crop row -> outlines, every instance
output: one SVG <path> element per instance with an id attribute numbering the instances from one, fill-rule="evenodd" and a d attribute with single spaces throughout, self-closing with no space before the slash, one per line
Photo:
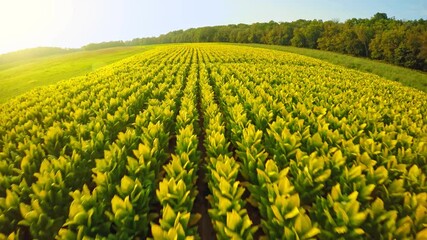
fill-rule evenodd
<path id="1" fill-rule="evenodd" d="M 248 182 L 251 195 L 248 201 L 258 208 L 263 219 L 260 224 L 269 238 L 309 238 L 315 236 L 324 239 L 340 236 L 346 238 L 403 238 L 425 233 L 426 185 L 426 147 L 425 108 L 422 104 L 423 95 L 418 99 L 396 87 L 396 97 L 384 101 L 382 96 L 371 96 L 375 101 L 362 107 L 357 100 L 359 94 L 373 92 L 364 85 L 368 80 L 351 76 L 351 72 L 344 72 L 343 77 L 352 77 L 352 87 L 359 87 L 351 91 L 345 91 L 348 83 L 330 72 L 337 71 L 332 67 L 318 74 L 319 67 L 311 69 L 305 64 L 305 71 L 294 71 L 292 75 L 298 80 L 289 79 L 289 75 L 281 74 L 280 83 L 273 72 L 281 72 L 279 68 L 270 69 L 262 62 L 213 64 L 211 68 L 212 84 L 217 86 L 216 91 L 224 112 L 228 115 L 228 136 L 242 165 L 241 174 Z M 394 86 L 375 79 L 368 79 L 387 89 L 376 88 L 377 92 L 394 90 Z M 340 105 L 331 91 L 337 93 L 346 92 L 344 104 Z M 279 61 L 265 55 L 265 61 Z M 327 75 L 336 77 L 328 81 L 324 81 Z M 309 219 L 314 220 L 314 226 Z"/>
<path id="2" fill-rule="evenodd" d="M 91 191 L 103 183 L 109 188 L 108 193 L 112 194 L 118 182 L 105 182 L 106 175 L 102 175 L 98 172 L 108 172 L 107 167 L 117 169 L 117 158 L 127 158 L 133 147 L 137 148 L 139 144 L 131 143 L 127 152 L 122 147 L 131 140 L 143 141 L 140 137 L 143 127 L 155 134 L 150 117 L 168 114 L 165 108 L 155 107 L 155 103 L 165 97 L 167 91 L 175 82 L 172 76 L 176 75 L 181 78 L 185 69 L 177 72 L 181 64 L 170 64 L 176 59 L 186 60 L 184 51 L 177 51 L 157 59 L 151 57 L 126 61 L 113 68 L 108 68 L 84 78 L 71 80 L 72 84 L 64 81 L 63 86 L 54 86 L 49 89 L 44 89 L 49 97 L 46 102 L 41 100 L 47 97 L 37 92 L 31 93 L 20 99 L 23 105 L 27 103 L 25 99 L 29 99 L 27 111 L 21 111 L 20 104 L 10 115 L 7 123 L 18 121 L 15 125 L 1 125 L 6 132 L 2 137 L 2 144 L 1 162 L 2 166 L 0 211 L 2 215 L 0 226 L 4 234 L 13 234 L 19 237 L 30 235 L 35 238 L 53 238 L 65 222 L 70 222 L 77 213 L 72 207 L 73 191 Z M 88 222 L 104 221 L 93 213 L 88 218 Z M 88 230 L 101 235 L 101 230 L 94 226 Z M 97 215 L 105 216 L 101 203 Z M 100 190 L 100 201 L 105 202 L 103 194 L 108 194 Z M 147 144 L 153 145 L 152 139 L 147 135 Z M 109 174 L 114 178 L 121 177 L 114 173 Z M 75 89 L 69 86 L 77 86 L 77 91 L 67 91 Z M 9 106 L 4 106 L 13 109 L 13 100 Z M 132 125 L 136 125 L 139 129 L 131 129 Z M 156 146 L 159 150 L 163 150 L 164 146 Z M 71 219 L 67 220 L 69 209 Z M 98 192 L 92 194 L 97 198 Z M 27 121 L 22 125 L 19 121 Z M 161 161 L 157 169 L 162 167 Z M 106 231 L 110 232 L 110 228 L 106 227 Z M 51 107 L 46 107 L 47 101 Z M 169 101 L 165 106 L 171 106 Z M 169 98 L 174 100 L 176 95 Z M 161 155 L 153 150 L 154 154 Z"/>

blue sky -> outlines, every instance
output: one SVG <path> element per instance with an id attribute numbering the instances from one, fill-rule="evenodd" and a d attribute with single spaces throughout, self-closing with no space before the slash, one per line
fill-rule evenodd
<path id="1" fill-rule="evenodd" d="M 156 1 L 136 0 L 0 0 L 0 53 L 38 46 L 79 47 L 89 43 L 116 40 L 128 40 L 139 37 L 157 36 L 170 31 L 194 27 L 243 23 L 266 22 L 273 20 L 279 22 L 293 21 L 299 19 L 345 20 L 351 18 L 369 18 L 377 12 L 384 12 L 397 19 L 427 19 L 427 0 L 294 0 L 220 0 L 214 1 L 180 0 L 173 1 L 161 0 Z"/>

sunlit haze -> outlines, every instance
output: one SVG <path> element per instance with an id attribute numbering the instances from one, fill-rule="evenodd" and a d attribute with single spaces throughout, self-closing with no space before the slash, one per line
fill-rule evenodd
<path id="1" fill-rule="evenodd" d="M 156 1 L 132 0 L 0 0 L 0 54 L 21 49 L 42 46 L 48 46 L 70 48 L 76 48 L 89 43 L 118 40 L 129 40 L 139 37 L 157 36 L 170 31 L 195 27 L 243 23 L 266 22 L 273 20 L 278 22 L 291 21 L 299 19 L 345 20 L 349 18 L 369 18 L 377 12 L 387 13 L 389 17 L 408 20 L 427 18 L 427 0 L 364 0 L 360 1 L 348 0 L 301 0 L 297 1 L 281 0 L 232 0 L 204 1 L 188 0 L 168 1 L 164 0 Z"/>

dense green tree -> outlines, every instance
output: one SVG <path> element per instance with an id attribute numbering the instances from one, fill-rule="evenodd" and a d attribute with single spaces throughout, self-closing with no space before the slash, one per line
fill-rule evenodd
<path id="1" fill-rule="evenodd" d="M 361 54 L 361 56 L 368 57 L 370 56 L 369 45 L 370 42 L 374 36 L 374 32 L 370 27 L 365 24 L 362 24 L 354 26 L 354 31 L 356 35 L 358 40 L 361 44 L 363 47 L 363 54 Z"/>
<path id="2" fill-rule="evenodd" d="M 306 42 L 308 48 L 317 48 L 318 44 L 318 39 L 321 37 L 323 29 L 323 22 L 321 21 L 313 20 L 315 21 L 311 21 L 305 29 L 304 27 L 304 32 L 303 30 L 305 36 Z"/>
<path id="3" fill-rule="evenodd" d="M 160 37 L 138 38 L 126 42 L 118 41 L 85 45 L 83 49 L 90 50 L 116 46 L 187 42 L 223 42 L 246 43 L 256 43 L 280 45 L 289 45 L 330 51 L 381 60 L 403 66 L 427 71 L 427 21 L 422 19 L 414 21 L 406 21 L 389 18 L 386 13 L 376 13 L 372 18 L 366 19 L 353 18 L 344 22 L 312 20 L 299 20 L 292 22 L 279 23 L 272 21 L 265 23 L 243 24 L 196 28 L 174 31 L 158 36 Z"/>
<path id="4" fill-rule="evenodd" d="M 91 43 L 82 47 L 82 49 L 87 50 L 95 50 L 99 49 L 115 47 L 126 46 L 127 44 L 123 41 L 112 41 L 108 42 L 96 43 Z"/>
<path id="5" fill-rule="evenodd" d="M 372 18 L 373 21 L 388 20 L 388 17 L 386 13 L 379 13 L 379 12 L 375 14 Z"/>
<path id="6" fill-rule="evenodd" d="M 421 48 L 420 46 L 420 51 L 417 57 L 422 61 L 423 70 L 426 71 L 427 71 L 427 31 L 426 31 L 420 36 Z"/>
<path id="7" fill-rule="evenodd" d="M 294 30 L 293 34 L 293 38 L 291 40 L 291 45 L 297 47 L 306 47 L 308 46 L 306 38 L 304 34 L 304 30 L 302 28 L 298 28 Z"/>
<path id="8" fill-rule="evenodd" d="M 343 30 L 343 26 L 337 22 L 332 21 L 328 21 L 324 23 L 323 28 L 323 32 L 322 37 L 318 39 L 318 45 L 319 49 L 329 51 L 339 52 L 343 52 L 342 41 L 341 37 L 341 33 Z"/>

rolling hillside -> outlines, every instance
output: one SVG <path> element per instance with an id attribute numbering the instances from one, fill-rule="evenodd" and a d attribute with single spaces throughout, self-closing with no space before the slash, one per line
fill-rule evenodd
<path id="1" fill-rule="evenodd" d="M 0 103 L 5 101 L 10 98 L 18 95 L 37 87 L 53 84 L 59 81 L 68 79 L 76 76 L 80 76 L 117 61 L 144 51 L 151 47 L 125 47 L 123 48 L 114 48 L 91 51 L 75 51 L 77 52 L 62 51 L 40 56 L 35 56 L 36 54 L 15 55 L 3 57 L 5 61 L 0 62 Z"/>

